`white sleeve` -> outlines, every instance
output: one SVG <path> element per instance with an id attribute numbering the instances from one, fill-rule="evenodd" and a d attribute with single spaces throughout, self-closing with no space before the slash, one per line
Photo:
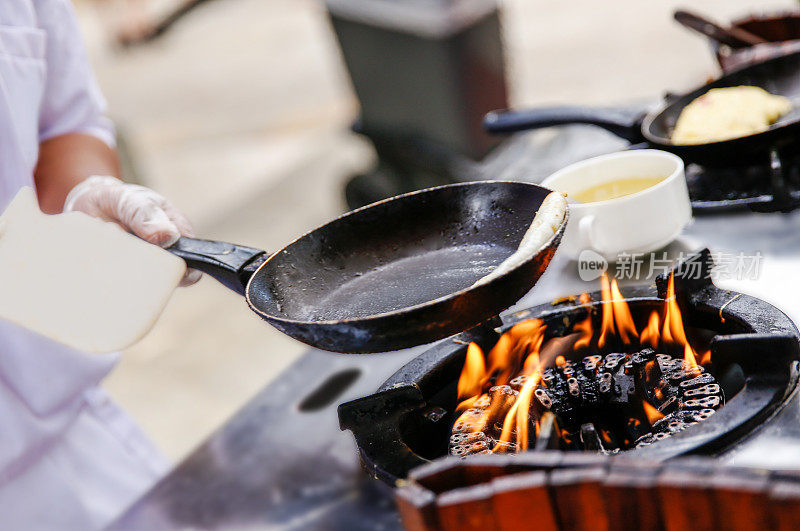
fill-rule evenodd
<path id="1" fill-rule="evenodd" d="M 105 115 L 106 103 L 97 84 L 86 54 L 74 10 L 69 0 L 35 0 L 39 27 L 45 30 L 47 35 L 46 56 L 46 84 L 39 116 L 39 142 L 68 133 L 83 133 L 93 135 L 113 147 L 115 143 L 114 125 Z"/>

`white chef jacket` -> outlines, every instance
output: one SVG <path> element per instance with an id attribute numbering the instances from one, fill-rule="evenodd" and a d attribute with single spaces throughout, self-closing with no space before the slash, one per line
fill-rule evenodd
<path id="1" fill-rule="evenodd" d="M 52 529 L 81 530 L 101 528 L 145 490 L 165 470 L 165 462 L 138 429 L 97 385 L 117 361 L 118 355 L 97 356 L 77 352 L 0 319 L 0 529 Z M 34 185 L 33 176 L 40 141 L 75 131 L 93 135 L 112 145 L 114 141 L 113 127 L 104 114 L 105 103 L 95 82 L 80 37 L 70 0 L 0 0 L 0 210 L 4 209 L 21 187 Z"/>

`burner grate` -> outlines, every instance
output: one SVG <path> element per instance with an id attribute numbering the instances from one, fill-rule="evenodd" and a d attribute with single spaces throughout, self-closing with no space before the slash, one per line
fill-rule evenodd
<path id="1" fill-rule="evenodd" d="M 791 211 L 800 206 L 800 155 L 784 150 L 780 156 L 777 150 L 773 150 L 769 159 L 757 164 L 729 167 L 706 167 L 690 163 L 686 168 L 686 179 L 694 213 L 710 213 L 745 208 L 760 212 Z"/>
<path id="2" fill-rule="evenodd" d="M 534 447 L 538 449 L 589 450 L 610 453 L 651 445 L 710 417 L 724 402 L 722 389 L 714 376 L 698 365 L 687 366 L 683 360 L 647 348 L 633 354 L 615 353 L 587 356 L 577 361 L 564 361 L 561 365 L 546 369 L 532 401 L 530 418 L 541 420 Z M 499 402 L 505 398 L 513 404 L 528 377 L 520 374 L 505 385 L 495 386 L 455 420 L 450 439 L 449 454 L 459 456 L 496 452 L 515 452 L 519 450 L 515 442 L 502 442 L 503 418 L 499 414 L 481 429 L 476 426 L 492 406 L 502 412 Z M 542 422 L 548 414 L 554 415 L 550 422 Z M 530 422 L 529 431 L 534 432 L 536 423 Z"/>

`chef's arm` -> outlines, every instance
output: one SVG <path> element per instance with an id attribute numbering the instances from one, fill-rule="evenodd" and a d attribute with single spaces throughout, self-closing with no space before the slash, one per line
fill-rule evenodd
<path id="1" fill-rule="evenodd" d="M 96 136 L 79 133 L 68 133 L 50 138 L 41 143 L 39 158 L 34 175 L 40 206 L 44 212 L 51 213 L 78 211 L 100 219 L 118 224 L 126 230 L 149 242 L 164 247 L 172 245 L 182 236 L 193 236 L 193 230 L 187 218 L 168 200 L 151 189 L 122 182 L 119 178 L 119 165 L 116 152 L 109 144 Z M 198 271 L 188 270 L 182 282 L 184 286 L 196 282 L 201 275 Z"/>
<path id="2" fill-rule="evenodd" d="M 78 184 L 90 176 L 98 175 L 119 177 L 119 163 L 116 151 L 105 142 L 95 136 L 79 133 L 69 133 L 51 138 L 41 143 L 39 157 L 34 177 L 40 206 L 45 213 L 58 213 L 62 211 L 68 193 Z"/>
<path id="3" fill-rule="evenodd" d="M 46 83 L 39 110 L 38 134 L 40 151 L 34 178 L 42 210 L 51 213 L 77 211 L 113 223 L 149 242 L 164 247 L 172 245 L 182 236 L 192 236 L 192 228 L 185 216 L 167 200 L 155 191 L 119 180 L 119 164 L 116 156 L 113 125 L 106 115 L 106 104 L 95 81 L 83 44 L 73 6 L 69 0 L 48 2 L 52 9 L 38 11 L 38 26 L 47 33 L 45 55 Z M 184 278 L 184 285 L 197 281 L 201 273 L 189 270 Z"/>

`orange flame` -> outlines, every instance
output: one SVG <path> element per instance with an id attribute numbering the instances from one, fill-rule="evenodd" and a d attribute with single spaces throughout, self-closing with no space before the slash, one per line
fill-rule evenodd
<path id="1" fill-rule="evenodd" d="M 519 353 L 518 355 L 520 360 L 524 355 L 525 359 L 522 373 L 528 375 L 532 373 L 532 369 L 528 370 L 526 367 L 535 360 L 538 365 L 538 357 L 540 349 L 544 340 L 544 334 L 546 327 L 541 319 L 531 319 L 522 322 L 512 327 L 508 332 L 517 342 Z"/>
<path id="2" fill-rule="evenodd" d="M 604 272 L 601 277 L 601 291 L 603 302 L 602 309 L 601 332 L 598 341 L 598 348 L 603 349 L 606 345 L 610 336 L 613 336 L 615 332 L 614 327 L 614 322 L 612 296 L 608 278 Z"/>
<path id="3" fill-rule="evenodd" d="M 543 331 L 536 341 L 532 342 L 531 346 L 532 350 L 526 359 L 523 365 L 522 374 L 530 376 L 535 373 L 535 371 L 540 369 L 541 364 L 540 357 L 540 349 L 543 342 L 544 336 Z"/>
<path id="4" fill-rule="evenodd" d="M 575 342 L 574 349 L 583 349 L 589 347 L 594 334 L 592 323 L 592 316 L 590 311 L 586 318 L 573 326 L 573 330 L 581 334 L 579 339 Z M 580 295 L 579 299 L 582 304 L 588 304 L 591 302 L 591 298 L 587 292 Z"/>
<path id="5" fill-rule="evenodd" d="M 629 306 L 616 282 L 603 275 L 601 279 L 601 323 L 598 331 L 593 326 L 591 313 L 583 320 L 572 325 L 572 333 L 544 342 L 546 326 L 541 319 L 532 319 L 520 322 L 503 334 L 486 357 L 476 343 L 468 344 L 465 362 L 457 386 L 460 430 L 475 432 L 484 431 L 497 442 L 490 451 L 500 453 L 516 447 L 519 452 L 529 448 L 540 429 L 540 408 L 534 405 L 534 398 L 546 368 L 556 365 L 564 369 L 576 351 L 596 345 L 599 351 L 614 345 L 618 341 L 633 348 L 646 346 L 682 349 L 685 362 L 694 367 L 700 359 L 704 364 L 710 361 L 710 351 L 699 356 L 689 343 L 676 297 L 674 277 L 670 276 L 663 311 L 651 311 L 647 324 L 639 335 Z M 650 403 L 643 401 L 644 417 L 652 424 L 665 416 Z M 506 386 L 516 377 L 526 376 L 518 384 L 519 393 L 512 392 L 510 386 L 500 390 L 492 386 Z M 588 304 L 592 301 L 587 293 L 580 296 L 581 303 Z M 653 361 L 647 367 L 649 375 L 657 364 Z M 663 400 L 663 391 L 655 389 L 656 397 Z M 641 422 L 633 417 L 630 421 L 637 425 Z M 561 433 L 565 443 L 568 434 Z"/>
<path id="6" fill-rule="evenodd" d="M 541 380 L 542 372 L 542 367 L 540 362 L 539 349 L 543 341 L 545 325 L 539 320 L 541 326 L 535 329 L 531 329 L 538 338 L 531 341 L 531 344 L 535 346 L 524 362 L 522 373 L 528 377 L 519 393 L 517 400 L 508 411 L 505 417 L 499 441 L 495 448 L 500 447 L 502 443 L 510 443 L 512 435 L 516 434 L 516 442 L 519 450 L 526 450 L 528 446 L 528 438 L 529 414 L 533 393 Z"/>
<path id="7" fill-rule="evenodd" d="M 529 444 L 529 413 L 531 405 L 533 393 L 541 379 L 541 371 L 537 369 L 535 373 L 528 379 L 520 392 L 520 395 L 515 405 L 517 406 L 516 410 L 509 413 L 508 417 L 514 418 L 513 419 L 516 430 L 516 441 L 520 451 L 528 450 Z"/>
<path id="8" fill-rule="evenodd" d="M 651 404 L 644 400 L 642 401 L 645 414 L 651 426 L 660 419 L 664 418 L 664 414 L 663 414 Z"/>
<path id="9" fill-rule="evenodd" d="M 532 350 L 537 350 L 543 340 L 544 323 L 539 319 L 530 319 L 517 324 L 499 338 L 497 344 L 493 347 L 488 356 L 489 368 L 486 372 L 486 378 L 495 376 L 494 385 L 502 385 L 507 384 L 517 370 L 523 358 Z"/>
<path id="10" fill-rule="evenodd" d="M 654 391 L 654 395 L 657 399 L 662 400 L 664 399 L 664 394 L 661 388 L 656 388 Z"/>
<path id="11" fill-rule="evenodd" d="M 687 365 L 691 367 L 697 367 L 697 355 L 690 345 L 684 329 L 682 317 L 677 301 L 675 290 L 674 273 L 670 273 L 665 301 L 665 314 L 662 335 L 663 340 L 668 344 L 683 346 L 684 350 L 684 360 Z"/>
<path id="12" fill-rule="evenodd" d="M 461 375 L 458 382 L 457 391 L 459 401 L 463 401 L 472 398 L 476 398 L 481 393 L 481 389 L 486 375 L 484 356 L 480 347 L 476 343 L 472 342 L 468 345 L 465 363 L 462 369 Z"/>
<path id="13" fill-rule="evenodd" d="M 490 351 L 488 357 L 488 361 L 489 367 L 487 371 L 487 376 L 492 376 L 497 374 L 496 382 L 499 386 L 505 384 L 510 378 L 510 374 L 517 365 L 516 355 L 517 351 L 514 339 L 510 334 L 503 334 L 499 339 L 497 343 Z"/>
<path id="14" fill-rule="evenodd" d="M 612 306 L 613 310 L 614 320 L 619 335 L 625 345 L 631 344 L 638 336 L 630 310 L 628 305 L 621 293 L 616 279 L 613 279 L 611 283 Z"/>
<path id="15" fill-rule="evenodd" d="M 574 349 L 584 349 L 590 346 L 593 335 L 593 329 L 591 319 L 591 315 L 588 315 L 587 318 L 577 323 L 573 327 L 573 331 L 580 333 L 580 336 L 574 345 Z"/>
<path id="16" fill-rule="evenodd" d="M 657 348 L 660 336 L 660 320 L 658 312 L 654 310 L 650 315 L 647 326 L 643 329 L 640 338 L 640 343 L 643 345 L 648 345 L 653 348 Z"/>

